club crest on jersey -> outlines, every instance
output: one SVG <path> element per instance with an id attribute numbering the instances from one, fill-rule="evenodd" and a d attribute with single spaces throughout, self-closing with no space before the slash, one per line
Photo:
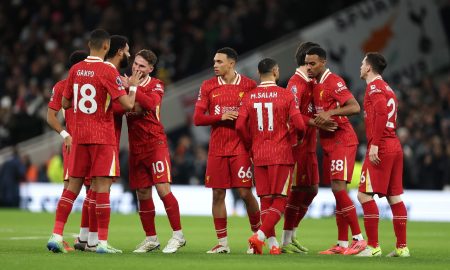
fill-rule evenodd
<path id="1" fill-rule="evenodd" d="M 122 85 L 122 81 L 119 75 L 118 77 L 117 75 L 116 79 L 116 83 L 120 88 Z"/>
<path id="2" fill-rule="evenodd" d="M 297 94 L 298 90 L 296 86 L 297 85 L 295 85 L 291 87 L 291 91 L 293 94 Z"/>

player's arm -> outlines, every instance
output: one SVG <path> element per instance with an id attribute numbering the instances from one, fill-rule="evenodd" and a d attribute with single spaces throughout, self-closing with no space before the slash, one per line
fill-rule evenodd
<path id="1" fill-rule="evenodd" d="M 248 114 L 245 106 L 241 106 L 239 112 L 239 116 L 236 121 L 236 130 L 239 137 L 243 143 L 247 151 L 250 151 L 251 147 L 251 137 L 249 132 L 247 123 L 248 121 Z"/>
<path id="2" fill-rule="evenodd" d="M 339 94 L 340 97 L 336 100 L 341 104 L 342 104 L 340 107 L 326 111 L 324 111 L 318 114 L 317 115 L 314 121 L 317 125 L 322 125 L 331 119 L 332 116 L 348 116 L 352 115 L 357 114 L 360 112 L 360 106 L 356 100 L 347 89 L 348 94 L 347 92 L 346 94 L 346 98 L 342 98 Z"/>
<path id="3" fill-rule="evenodd" d="M 290 101 L 289 104 L 289 116 L 292 123 L 297 132 L 298 139 L 300 140 L 304 137 L 306 129 L 305 123 L 304 123 L 302 115 L 299 110 L 299 107 L 297 98 L 293 96 Z"/>
<path id="4" fill-rule="evenodd" d="M 387 100 L 384 94 L 380 93 L 382 92 L 373 91 L 371 95 L 369 92 L 369 98 L 371 99 L 374 113 L 373 136 L 369 150 L 369 160 L 373 163 L 377 165 L 381 160 L 378 155 L 378 151 L 380 144 L 380 142 L 388 120 L 387 104 Z"/>
<path id="5" fill-rule="evenodd" d="M 63 137 L 64 141 L 64 143 L 68 152 L 70 152 L 70 150 L 72 143 L 72 138 L 70 134 L 64 129 L 57 118 L 57 115 L 59 111 L 57 111 L 51 108 L 48 108 L 47 115 L 47 121 L 48 125 L 52 128 L 59 134 Z"/>

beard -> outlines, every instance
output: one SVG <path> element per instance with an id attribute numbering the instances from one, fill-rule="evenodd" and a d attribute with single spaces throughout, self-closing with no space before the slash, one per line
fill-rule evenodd
<path id="1" fill-rule="evenodd" d="M 119 64 L 119 68 L 123 69 L 128 67 L 129 61 L 129 57 L 124 54 L 124 55 Z"/>

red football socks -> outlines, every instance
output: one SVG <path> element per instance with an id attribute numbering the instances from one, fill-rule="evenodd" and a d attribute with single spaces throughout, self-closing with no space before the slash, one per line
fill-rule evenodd
<path id="1" fill-rule="evenodd" d="M 297 190 L 292 190 L 288 198 L 284 216 L 284 224 L 283 229 L 286 230 L 293 230 L 296 224 L 298 213 L 300 209 L 300 196 L 301 192 Z"/>
<path id="2" fill-rule="evenodd" d="M 251 230 L 254 232 L 258 231 L 261 225 L 261 212 L 259 210 L 254 213 L 248 213 L 249 221 L 251 226 Z"/>
<path id="3" fill-rule="evenodd" d="M 88 190 L 85 198 L 83 202 L 81 217 L 81 222 L 80 226 L 81 228 L 85 228 L 89 227 L 89 214 L 90 196 L 91 192 L 92 191 Z"/>
<path id="4" fill-rule="evenodd" d="M 362 206 L 364 214 L 364 224 L 369 246 L 373 247 L 377 247 L 379 243 L 378 242 L 378 233 L 379 215 L 379 211 L 376 203 L 373 199 L 362 204 Z"/>
<path id="5" fill-rule="evenodd" d="M 91 190 L 90 190 L 91 194 L 90 194 L 89 213 L 89 232 L 98 232 L 97 218 L 96 213 L 96 198 L 97 194 L 95 191 Z"/>
<path id="6" fill-rule="evenodd" d="M 74 202 L 77 197 L 77 194 L 73 193 L 74 192 L 68 190 L 64 190 L 62 195 L 58 203 L 56 211 L 56 215 L 53 233 L 61 235 L 63 235 L 64 227 L 67 221 L 69 215 L 72 209 L 73 205 Z"/>
<path id="7" fill-rule="evenodd" d="M 274 236 L 275 236 L 275 227 L 276 225 L 279 221 L 285 210 L 285 209 L 287 202 L 287 198 L 285 197 L 278 197 L 272 199 L 272 204 L 268 210 L 266 216 L 263 221 L 261 226 L 260 229 L 265 234 L 267 238 Z"/>
<path id="8" fill-rule="evenodd" d="M 336 213 L 335 211 L 336 217 L 336 222 L 338 230 L 338 241 L 348 241 L 348 225 L 347 221 L 344 216 L 338 203 L 336 205 Z"/>
<path id="9" fill-rule="evenodd" d="M 359 225 L 356 210 L 352 200 L 350 198 L 346 190 L 341 190 L 341 191 L 334 193 L 336 200 L 337 204 L 339 204 L 341 208 L 341 212 L 343 216 L 346 220 L 347 222 L 350 226 L 352 233 L 352 235 L 356 235 L 361 234 L 360 226 Z"/>
<path id="10" fill-rule="evenodd" d="M 110 218 L 111 209 L 110 204 L 110 194 L 108 193 L 96 193 L 96 212 L 98 228 L 98 237 L 99 241 L 106 241 L 108 238 L 108 233 Z"/>
<path id="11" fill-rule="evenodd" d="M 216 232 L 217 238 L 220 239 L 226 237 L 227 237 L 227 219 L 226 217 L 224 218 L 214 218 L 214 224 Z"/>
<path id="12" fill-rule="evenodd" d="M 406 239 L 406 235 L 407 215 L 407 211 L 403 201 L 392 205 L 390 205 L 392 211 L 393 217 L 393 223 L 395 234 L 397 239 L 396 246 L 398 248 L 402 248 L 407 246 Z"/>
<path id="13" fill-rule="evenodd" d="M 154 203 L 152 198 L 144 200 L 139 200 L 139 214 L 142 226 L 145 232 L 146 236 L 152 236 L 156 235 L 155 222 L 155 208 Z"/>
<path id="14" fill-rule="evenodd" d="M 177 231 L 181 230 L 181 225 L 179 207 L 178 202 L 172 193 L 171 191 L 170 193 L 163 197 L 162 200 L 171 226 L 173 231 Z"/>

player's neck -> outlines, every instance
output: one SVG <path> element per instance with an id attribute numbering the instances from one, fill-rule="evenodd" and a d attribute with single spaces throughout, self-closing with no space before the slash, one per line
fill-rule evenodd
<path id="1" fill-rule="evenodd" d="M 298 69 L 299 70 L 304 74 L 306 75 L 307 73 L 307 66 L 305 65 L 301 66 L 299 66 Z"/>
<path id="2" fill-rule="evenodd" d="M 378 74 L 373 73 L 369 73 L 366 78 L 365 80 L 368 85 L 370 83 L 376 78 L 381 76 Z"/>
<path id="3" fill-rule="evenodd" d="M 226 84 L 230 84 L 235 81 L 237 74 L 238 73 L 234 70 L 230 70 L 230 71 L 222 76 L 221 76 L 223 80 Z"/>
<path id="4" fill-rule="evenodd" d="M 105 54 L 104 53 L 99 51 L 91 50 L 90 52 L 90 56 L 95 57 L 97 57 L 103 60 L 104 60 L 105 56 Z"/>
<path id="5" fill-rule="evenodd" d="M 117 68 L 115 69 L 119 69 L 120 63 L 120 59 L 110 58 L 105 60 L 109 62 L 112 64 Z"/>
<path id="6" fill-rule="evenodd" d="M 267 76 L 262 75 L 260 78 L 261 83 L 268 82 L 274 82 L 274 83 L 276 82 L 275 77 L 271 75 Z"/>
<path id="7" fill-rule="evenodd" d="M 320 80 L 325 72 L 326 72 L 327 69 L 325 67 L 317 76 L 315 79 L 318 81 L 320 81 Z"/>

